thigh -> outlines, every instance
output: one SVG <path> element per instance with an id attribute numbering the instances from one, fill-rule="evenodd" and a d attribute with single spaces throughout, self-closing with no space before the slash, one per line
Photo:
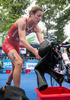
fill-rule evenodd
<path id="1" fill-rule="evenodd" d="M 15 63 L 17 63 L 19 60 L 21 63 L 22 60 L 20 56 L 15 49 L 13 49 L 9 51 L 8 56 L 11 61 L 14 67 Z"/>
<path id="2" fill-rule="evenodd" d="M 6 38 L 3 42 L 2 47 L 3 51 L 8 55 L 9 51 L 10 51 L 14 49 L 16 50 L 18 54 L 20 53 L 19 50 L 19 42 L 17 42 L 9 40 Z"/>

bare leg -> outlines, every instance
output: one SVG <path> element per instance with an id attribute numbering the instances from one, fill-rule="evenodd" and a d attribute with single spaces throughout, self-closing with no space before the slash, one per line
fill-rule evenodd
<path id="1" fill-rule="evenodd" d="M 5 86 L 2 87 L 2 91 L 6 91 L 6 87 L 11 84 L 12 78 L 13 80 L 13 75 L 14 65 L 12 64 L 13 69 L 10 73 L 8 77 L 8 79 Z"/>
<path id="2" fill-rule="evenodd" d="M 11 84 L 11 82 L 13 78 L 13 72 L 11 71 L 8 78 L 7 83 Z"/>
<path id="3" fill-rule="evenodd" d="M 14 86 L 19 87 L 20 87 L 20 82 L 21 76 L 22 64 L 22 60 L 18 53 L 17 54 L 16 50 L 12 49 L 14 50 L 11 50 L 8 54 L 8 56 L 12 62 L 15 67 L 14 68 L 13 73 L 11 72 L 10 76 L 9 74 L 8 82 L 11 82 L 12 78 L 12 74 L 13 74 L 13 78 Z"/>
<path id="4" fill-rule="evenodd" d="M 14 86 L 19 87 L 20 87 L 21 74 L 20 75 L 21 71 L 20 71 L 16 68 L 14 71 L 13 76 L 13 78 Z"/>
<path id="5" fill-rule="evenodd" d="M 12 70 L 9 75 L 8 78 L 7 83 L 11 84 L 12 79 L 13 81 L 13 76 L 14 66 L 12 63 Z"/>

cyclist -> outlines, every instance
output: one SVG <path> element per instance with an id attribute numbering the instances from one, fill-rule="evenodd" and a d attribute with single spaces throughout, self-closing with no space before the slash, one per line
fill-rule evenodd
<path id="1" fill-rule="evenodd" d="M 36 6 L 32 8 L 29 13 L 29 18 L 26 18 L 22 17 L 24 18 L 19 18 L 12 26 L 8 34 L 3 43 L 2 48 L 5 53 L 6 53 L 10 60 L 11 60 L 13 69 L 9 75 L 6 85 L 1 89 L 4 90 L 5 90 L 6 86 L 11 84 L 12 79 L 13 79 L 14 85 L 14 86 L 19 87 L 20 87 L 21 74 L 22 66 L 22 60 L 20 56 L 19 55 L 19 47 L 20 41 L 22 45 L 31 52 L 39 59 L 41 59 L 41 58 L 38 54 L 38 50 L 32 47 L 25 39 L 26 35 L 31 34 L 29 33 L 35 32 L 37 36 L 40 43 L 42 43 L 44 40 L 41 34 L 41 30 L 39 26 L 38 25 L 38 24 L 42 18 L 43 14 L 42 8 L 38 7 L 40 6 Z"/>

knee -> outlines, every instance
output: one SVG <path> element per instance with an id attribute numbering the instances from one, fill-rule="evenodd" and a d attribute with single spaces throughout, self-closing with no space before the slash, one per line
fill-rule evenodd
<path id="1" fill-rule="evenodd" d="M 21 67 L 21 69 L 23 64 L 22 59 L 18 59 L 16 62 L 16 66 Z"/>
<path id="2" fill-rule="evenodd" d="M 18 64 L 17 62 L 18 66 L 19 66 L 23 67 L 22 66 L 23 63 L 21 59 L 19 62 L 18 60 Z"/>

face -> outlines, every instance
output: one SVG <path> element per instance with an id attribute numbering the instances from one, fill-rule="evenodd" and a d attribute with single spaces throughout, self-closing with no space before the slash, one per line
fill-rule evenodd
<path id="1" fill-rule="evenodd" d="M 34 15 L 32 12 L 32 16 L 31 16 L 34 23 L 37 24 L 39 23 L 42 18 L 43 14 L 43 12 L 39 10 L 40 11 L 37 11 Z"/>

